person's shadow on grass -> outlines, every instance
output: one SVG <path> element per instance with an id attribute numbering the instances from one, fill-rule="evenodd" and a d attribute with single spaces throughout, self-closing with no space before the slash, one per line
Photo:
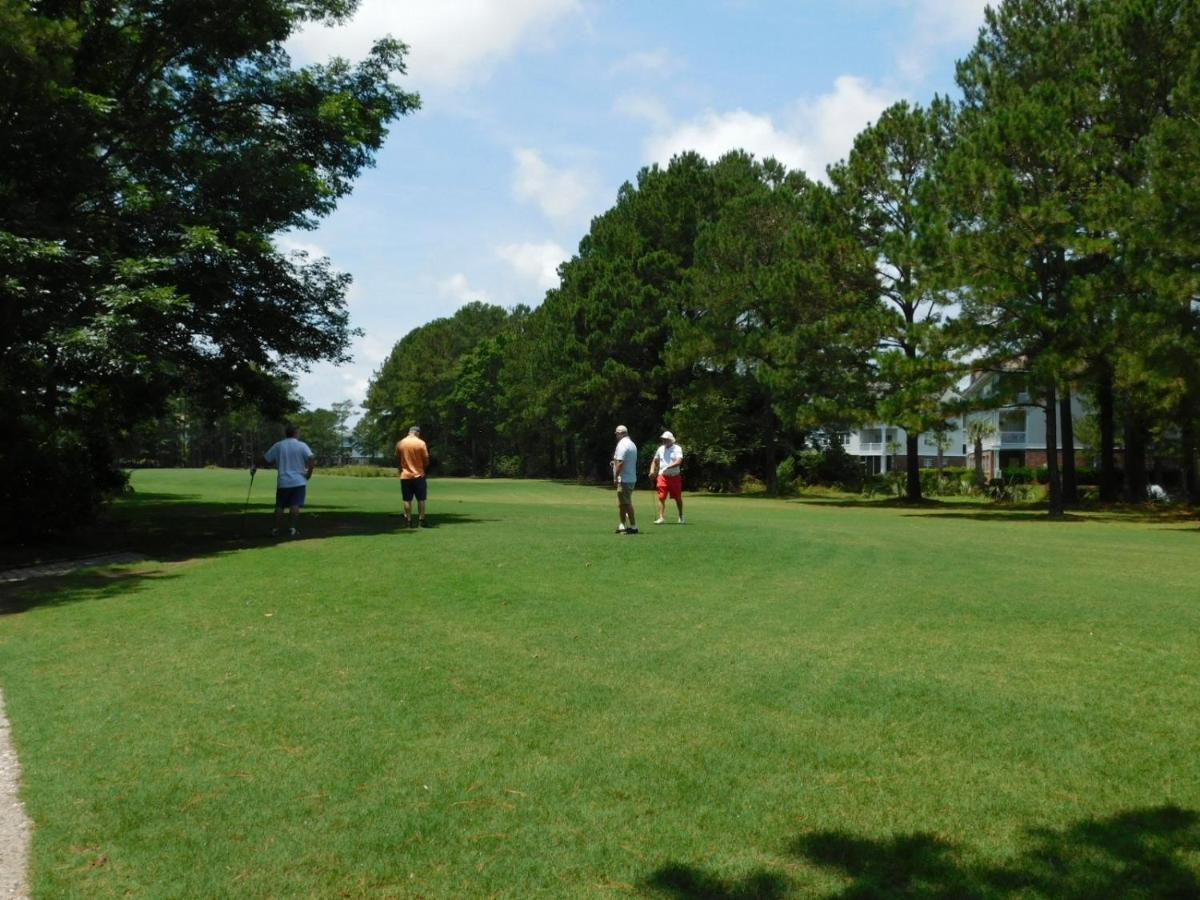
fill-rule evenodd
<path id="1" fill-rule="evenodd" d="M 998 865 L 974 864 L 965 859 L 962 848 L 934 834 L 918 833 L 880 838 L 862 837 L 839 831 L 817 831 L 800 835 L 788 848 L 788 853 L 806 863 L 839 873 L 850 885 L 824 896 L 856 900 L 871 898 L 976 898 L 1049 897 L 1076 900 L 1116 897 L 1200 897 L 1200 870 L 1194 860 L 1200 848 L 1200 816 L 1194 811 L 1170 805 L 1126 811 L 1103 819 L 1085 819 L 1061 829 L 1031 828 L 1025 834 L 1025 845 L 1017 856 Z M 685 900 L 764 900 L 813 893 L 780 872 L 764 868 L 734 880 L 723 879 L 696 867 L 673 863 L 653 871 L 643 884 L 653 894 Z"/>
<path id="2" fill-rule="evenodd" d="M 248 512 L 240 501 L 202 501 L 192 494 L 135 493 L 103 513 L 102 521 L 58 540 L 7 548 L 0 569 L 16 568 L 130 550 L 159 563 L 160 569 L 82 570 L 70 575 L 34 579 L 0 587 L 0 612 L 21 612 L 36 606 L 103 598 L 138 589 L 149 578 L 174 577 L 174 569 L 187 561 L 250 549 L 321 539 L 392 535 L 398 540 L 427 529 L 406 527 L 403 517 L 390 510 L 373 511 L 327 504 L 310 504 L 300 516 L 298 536 L 288 536 L 286 519 L 283 533 L 273 536 L 274 512 L 261 506 Z M 427 514 L 432 529 L 481 524 L 491 520 L 464 513 L 440 511 Z"/>

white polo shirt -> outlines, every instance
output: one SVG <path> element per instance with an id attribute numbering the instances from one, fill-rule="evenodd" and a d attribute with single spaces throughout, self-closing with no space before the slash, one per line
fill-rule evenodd
<path id="1" fill-rule="evenodd" d="M 626 434 L 618 443 L 614 451 L 613 461 L 619 460 L 623 462 L 622 470 L 620 476 L 622 483 L 635 484 L 637 479 L 637 447 Z"/>
<path id="2" fill-rule="evenodd" d="M 680 444 L 674 443 L 670 446 L 661 445 L 655 452 L 655 457 L 659 462 L 658 470 L 660 474 L 667 476 L 680 476 L 680 465 L 683 455 L 683 449 Z"/>

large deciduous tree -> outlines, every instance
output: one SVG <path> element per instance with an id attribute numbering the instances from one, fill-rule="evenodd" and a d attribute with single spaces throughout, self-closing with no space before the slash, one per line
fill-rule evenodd
<path id="1" fill-rule="evenodd" d="M 279 402 L 277 373 L 322 359 L 343 360 L 351 332 L 343 298 L 348 279 L 326 261 L 282 252 L 273 237 L 284 230 L 309 228 L 333 208 L 384 141 L 389 121 L 418 107 L 419 100 L 392 81 L 404 71 L 405 46 L 391 39 L 380 40 L 363 61 L 293 68 L 282 44 L 305 21 L 345 17 L 354 0 L 242 0 L 236 3 L 189 0 L 118 0 L 102 3 L 0 1 L 0 419 L 8 465 L 27 476 L 6 480 L 6 502 L 26 510 L 46 478 L 67 477 L 79 485 L 84 506 L 99 473 L 111 460 L 108 448 L 117 431 L 161 410 L 166 399 L 185 387 L 215 406 L 265 398 Z"/>

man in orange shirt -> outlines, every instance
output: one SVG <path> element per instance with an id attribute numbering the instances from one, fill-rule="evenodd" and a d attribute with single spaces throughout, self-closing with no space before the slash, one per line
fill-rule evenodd
<path id="1" fill-rule="evenodd" d="M 412 518 L 412 501 L 415 496 L 418 502 L 419 526 L 425 528 L 430 527 L 426 519 L 426 507 L 427 489 L 425 471 L 429 461 L 429 454 L 427 446 L 420 436 L 420 426 L 412 426 L 407 436 L 396 443 L 396 453 L 401 481 L 404 512 L 407 527 L 414 527 L 415 523 Z"/>

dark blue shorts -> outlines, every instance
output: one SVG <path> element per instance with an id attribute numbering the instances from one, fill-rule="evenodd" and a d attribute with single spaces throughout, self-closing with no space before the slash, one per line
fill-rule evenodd
<path id="1" fill-rule="evenodd" d="M 426 501 L 427 497 L 427 485 L 425 476 L 419 478 L 405 479 L 401 479 L 402 497 L 404 502 L 411 502 L 414 498 L 422 502 Z"/>
<path id="2" fill-rule="evenodd" d="M 282 509 L 296 507 L 303 507 L 305 503 L 306 489 L 306 484 L 288 488 L 277 488 L 276 495 L 276 509 Z"/>

